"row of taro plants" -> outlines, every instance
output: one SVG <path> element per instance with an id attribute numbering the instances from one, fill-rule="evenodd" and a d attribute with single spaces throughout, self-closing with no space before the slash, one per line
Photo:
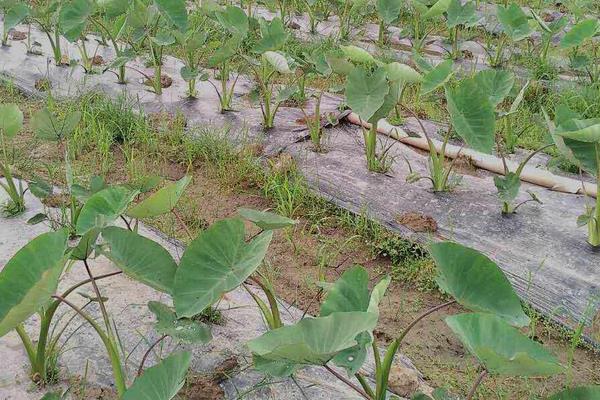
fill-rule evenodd
<path id="1" fill-rule="evenodd" d="M 80 52 L 81 65 L 88 73 L 94 73 L 94 57 L 100 45 L 113 47 L 115 57 L 103 72 L 114 71 L 119 83 L 127 83 L 126 72 L 135 56 L 146 55 L 154 69 L 154 76 L 145 75 L 154 92 L 160 95 L 167 80 L 162 72 L 163 52 L 174 47 L 182 58 L 181 76 L 188 84 L 188 96 L 198 97 L 197 81 L 210 83 L 218 95 L 220 112 L 232 110 L 235 87 L 242 71 L 252 75 L 256 85 L 250 97 L 259 103 L 264 129 L 271 129 L 280 106 L 293 97 L 307 99 L 306 81 L 313 78 L 327 79 L 335 74 L 344 80 L 346 102 L 370 128 L 363 131 L 368 170 L 386 172 L 394 161 L 390 148 L 377 142 L 378 123 L 392 113 L 397 119 L 404 113 L 416 116 L 405 100 L 407 91 L 416 92 L 417 99 L 437 90 L 443 90 L 450 127 L 444 131 L 442 142 L 434 139 L 423 127 L 423 134 L 429 145 L 429 175 L 410 173 L 408 181 L 430 180 L 434 191 L 450 191 L 460 180 L 453 172 L 455 163 L 444 156 L 449 140 L 456 134 L 471 148 L 486 153 L 497 152 L 503 158 L 515 150 L 518 138 L 523 132 L 515 128 L 513 117 L 519 110 L 528 82 L 519 87 L 512 72 L 496 69 L 483 71 L 458 81 L 454 80 L 452 59 L 433 66 L 416 53 L 413 60 L 417 69 L 398 62 L 381 62 L 361 48 L 351 45 L 324 52 L 316 51 L 293 56 L 282 51 L 290 36 L 284 22 L 289 16 L 289 6 L 282 3 L 281 16 L 269 20 L 252 17 L 252 4 L 248 4 L 250 15 L 242 8 L 230 5 L 223 7 L 211 2 L 203 3 L 198 10 L 188 12 L 184 1 L 143 0 L 95 2 L 91 0 L 47 1 L 32 6 L 15 0 L 1 2 L 5 14 L 3 43 L 8 44 L 9 31 L 24 21 L 36 23 L 47 36 L 56 65 L 68 64 L 61 49 L 61 36 L 75 44 Z M 505 175 L 495 179 L 504 214 L 513 214 L 522 204 L 539 200 L 533 192 L 528 199 L 519 201 L 520 175 L 531 157 L 555 143 L 558 150 L 581 169 L 599 179 L 600 123 L 597 119 L 583 119 L 564 104 L 554 110 L 555 120 L 547 123 L 554 142 L 539 148 L 513 171 L 506 164 Z M 543 54 L 547 54 L 552 38 L 565 24 L 548 24 L 534 14 L 531 21 L 519 6 L 498 6 L 497 15 L 503 29 L 502 37 L 517 41 L 532 35 L 532 21 L 536 21 L 545 33 Z M 600 29 L 597 19 L 582 19 L 561 38 L 560 47 L 572 49 L 571 60 L 585 66 L 591 79 L 596 80 L 598 63 L 580 51 L 587 45 L 597 46 L 592 39 Z M 0 127 L 4 157 L 1 168 L 8 181 L 3 187 L 10 195 L 11 214 L 23 210 L 23 188 L 13 181 L 6 149 L 8 140 L 16 133 L 11 117 L 19 113 L 4 107 L 5 121 Z M 474 21 L 475 6 L 469 2 L 459 7 L 453 2 L 441 0 L 419 13 L 423 19 L 445 16 L 456 28 Z M 305 112 L 305 121 L 315 150 L 322 150 L 323 124 L 320 106 L 322 91 L 312 91 L 314 109 Z M 600 246 L 600 205 L 587 207 L 577 222 L 589 228 L 588 241 L 593 246 Z M 402 8 L 395 2 L 379 1 L 377 5 L 385 32 L 385 21 L 394 21 L 402 15 Z M 207 41 L 212 34 L 222 38 L 221 45 L 212 52 Z M 339 18 L 350 12 L 357 3 L 348 2 Z M 495 135 L 497 124 L 502 126 L 502 137 Z M 95 42 L 88 38 L 91 33 L 97 34 Z M 497 50 L 499 60 L 503 51 L 500 44 Z M 90 49 L 90 43 L 96 43 L 96 49 Z"/>
<path id="2" fill-rule="evenodd" d="M 370 290 L 368 273 L 361 265 L 350 268 L 335 282 L 323 284 L 325 295 L 317 317 L 308 316 L 292 324 L 284 325 L 272 284 L 257 270 L 263 262 L 275 230 L 292 228 L 296 221 L 266 212 L 240 208 L 239 216 L 215 222 L 192 240 L 178 261 L 159 243 L 138 233 L 140 220 L 174 212 L 180 198 L 191 180 L 188 176 L 155 190 L 161 182 L 151 180 L 137 184 L 109 185 L 96 176 L 87 186 L 78 185 L 67 176 L 68 185 L 63 194 L 70 199 L 63 210 L 49 209 L 33 217 L 28 223 L 47 223 L 52 229 L 30 241 L 11 258 L 0 273 L 0 338 L 15 330 L 30 361 L 31 379 L 41 386 L 58 381 L 60 356 L 67 343 L 73 339 L 70 328 L 78 316 L 99 336 L 110 362 L 115 386 L 120 399 L 168 400 L 175 397 L 184 384 L 191 359 L 190 351 L 174 352 L 146 370 L 144 363 L 151 350 L 167 337 L 179 342 L 200 346 L 212 340 L 210 326 L 196 317 L 215 307 L 227 293 L 243 287 L 252 295 L 265 321 L 266 333 L 247 342 L 255 369 L 275 378 L 290 377 L 306 366 L 318 366 L 327 370 L 361 398 L 375 400 L 389 399 L 388 383 L 394 359 L 408 332 L 430 315 L 455 303 L 462 305 L 468 312 L 446 317 L 446 323 L 477 361 L 480 373 L 464 399 L 473 399 L 485 376 L 544 377 L 564 373 L 567 369 L 547 350 L 532 338 L 531 322 L 506 277 L 494 262 L 475 250 L 450 242 L 431 244 L 430 250 L 437 267 L 437 284 L 452 299 L 422 314 L 398 334 L 386 351 L 381 352 L 373 336 L 379 317 L 379 307 L 390 283 L 390 277 L 383 278 Z M 150 345 L 133 377 L 125 366 L 127 354 L 119 337 L 119 329 L 109 310 L 102 288 L 104 281 L 121 274 L 166 295 L 167 303 L 152 301 L 147 305 L 156 318 L 154 329 L 159 338 Z M 80 118 L 75 112 L 60 120 L 46 109 L 34 116 L 34 129 L 39 137 L 60 142 L 66 140 Z M 564 390 L 547 399 L 594 399 L 600 397 L 600 386 L 583 386 Z M 41 198 L 51 195 L 54 189 L 49 183 L 37 179 L 30 187 L 31 192 Z M 367 377 L 360 371 L 369 353 L 375 356 L 375 377 Z M 94 271 L 97 260 L 104 257 L 114 264 L 115 270 L 101 275 Z M 76 268 L 84 270 L 87 278 L 68 287 L 65 277 Z M 86 295 L 83 304 L 71 298 L 85 285 L 92 286 L 93 296 Z M 431 394 L 435 400 L 457 398 L 442 388 Z M 260 232 L 248 237 L 244 220 L 257 226 Z M 267 302 L 246 285 L 251 281 L 263 290 Z M 63 307 L 74 313 L 72 318 L 61 318 Z M 20 117 L 14 115 L 9 119 L 18 129 Z M 432 399 L 427 394 L 418 393 L 412 399 Z M 48 393 L 44 399 L 60 398 L 61 393 Z M 36 313 L 39 317 L 39 325 L 28 322 Z M 89 310 L 99 308 L 99 319 Z M 381 80 L 391 81 L 387 71 Z"/>

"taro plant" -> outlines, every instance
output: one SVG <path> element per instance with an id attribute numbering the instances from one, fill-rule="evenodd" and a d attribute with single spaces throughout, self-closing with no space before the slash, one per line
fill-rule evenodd
<path id="1" fill-rule="evenodd" d="M 9 157 L 10 152 L 9 143 L 23 127 L 23 114 L 16 104 L 0 104 L 0 144 L 2 151 L 2 160 L 0 163 L 0 171 L 4 178 L 5 182 L 0 181 L 0 186 L 4 190 L 8 197 L 8 201 L 2 205 L 2 209 L 5 215 L 14 216 L 19 214 L 25 211 L 25 195 L 26 191 L 21 180 L 16 179 L 13 175 L 11 157 Z"/>
<path id="2" fill-rule="evenodd" d="M 62 2 L 59 0 L 43 0 L 36 3 L 35 7 L 31 8 L 30 16 L 31 20 L 37 24 L 46 35 L 52 50 L 54 63 L 58 66 L 63 64 L 63 56 L 61 46 L 61 29 L 59 23 L 59 14 Z"/>
<path id="3" fill-rule="evenodd" d="M 592 18 L 581 21 L 575 25 L 565 34 L 561 40 L 560 45 L 561 49 L 568 49 L 570 52 L 570 63 L 573 68 L 578 70 L 582 70 L 586 72 L 592 84 L 600 80 L 600 67 L 598 66 L 599 48 L 598 44 L 591 39 L 600 32 L 600 23 L 597 18 Z M 590 43 L 591 49 L 587 55 L 580 50 L 586 42 Z"/>
<path id="4" fill-rule="evenodd" d="M 476 13 L 476 4 L 472 1 L 468 1 L 464 3 L 459 0 L 452 0 L 446 12 L 447 16 L 446 25 L 450 33 L 450 38 L 452 45 L 452 49 L 451 54 L 453 59 L 457 59 L 461 56 L 459 42 L 460 44 L 460 33 L 466 28 L 474 27 L 478 21 L 478 17 Z"/>
<path id="5" fill-rule="evenodd" d="M 227 32 L 227 37 L 222 45 L 213 54 L 208 60 L 208 66 L 217 69 L 217 76 L 219 81 L 219 85 L 214 84 L 211 80 L 206 79 L 208 83 L 212 85 L 216 92 L 219 98 L 220 111 L 224 112 L 232 109 L 232 101 L 236 85 L 240 75 L 238 72 L 232 79 L 233 72 L 232 64 L 241 57 L 241 49 L 242 43 L 249 33 L 250 26 L 249 19 L 241 8 L 233 6 L 227 6 L 225 9 L 216 11 L 212 14 L 223 30 Z"/>
<path id="6" fill-rule="evenodd" d="M 93 60 L 97 49 L 91 57 L 86 46 L 86 35 L 90 18 L 95 11 L 95 3 L 90 0 L 72 0 L 62 5 L 59 14 L 59 25 L 63 36 L 70 42 L 76 44 L 80 52 L 82 67 L 86 73 L 93 73 Z"/>
<path id="7" fill-rule="evenodd" d="M 417 120 L 428 143 L 429 149 L 429 176 L 423 176 L 410 170 L 407 180 L 413 182 L 423 179 L 431 180 L 434 192 L 450 190 L 459 183 L 459 179 L 452 175 L 455 164 L 462 148 L 450 163 L 446 157 L 446 149 L 451 137 L 455 133 L 469 146 L 478 151 L 490 154 L 494 146 L 495 120 L 494 107 L 487 91 L 481 83 L 481 76 L 477 75 L 473 77 L 464 79 L 454 86 L 445 83 L 445 91 L 450 124 L 444 135 L 441 143 L 436 143 L 419 119 L 415 112 L 405 107 Z M 428 90 L 432 90 L 444 84 L 452 73 L 451 61 L 448 65 L 441 64 L 431 70 L 424 76 L 422 86 Z"/>
<path id="8" fill-rule="evenodd" d="M 284 54 L 279 51 L 287 41 L 288 35 L 282 22 L 278 17 L 269 22 L 263 19 L 259 20 L 261 36 L 251 52 L 258 56 L 258 59 L 249 56 L 245 56 L 256 82 L 257 87 L 253 94 L 259 98 L 263 122 L 263 128 L 267 130 L 274 127 L 274 119 L 282 103 L 289 99 L 298 90 L 293 83 L 283 87 L 277 84 L 277 79 L 294 75 L 294 67 L 290 59 Z"/>
<path id="9" fill-rule="evenodd" d="M 549 122 L 550 132 L 559 151 L 582 170 L 596 178 L 597 184 L 600 184 L 600 118 L 584 119 L 565 105 L 559 105 L 556 110 L 554 122 Z M 588 226 L 588 243 L 595 248 L 600 247 L 600 196 L 596 195 L 595 205 L 586 207 L 585 213 L 578 218 L 577 222 L 578 226 Z"/>
<path id="10" fill-rule="evenodd" d="M 450 0 L 425 1 L 423 0 L 411 0 L 409 1 L 411 12 L 411 23 L 413 47 L 416 51 L 421 51 L 426 39 L 435 28 L 435 27 L 426 28 L 426 24 L 435 18 L 438 18 L 444 14 L 448 9 L 450 5 Z"/>
<path id="11" fill-rule="evenodd" d="M 117 391 L 122 396 L 126 390 L 126 379 L 114 325 L 106 310 L 105 301 L 98 288 L 97 281 L 123 273 L 162 292 L 171 293 L 175 268 L 175 264 L 167 251 L 150 240 L 144 238 L 129 230 L 111 226 L 120 218 L 129 229 L 136 229 L 135 225 L 125 219 L 125 214 L 138 218 L 160 215 L 172 211 L 190 179 L 185 177 L 182 181 L 164 187 L 138 204 L 131 205 L 140 191 L 123 186 L 111 186 L 105 187 L 88 197 L 82 207 L 78 209 L 76 232 L 81 238 L 75 247 L 67 248 L 68 229 L 62 228 L 55 232 L 42 235 L 29 243 L 11 259 L 0 274 L 0 284 L 15 287 L 21 285 L 22 289 L 11 292 L 4 290 L 5 300 L 0 308 L 0 337 L 12 329 L 17 330 L 30 359 L 33 379 L 44 384 L 55 376 L 58 342 L 66 329 L 53 329 L 56 319 L 56 312 L 61 304 L 67 305 L 86 321 L 96 331 L 104 345 L 110 358 Z M 94 296 L 90 301 L 99 303 L 104 327 L 83 309 L 73 304 L 67 297 L 81 287 L 90 283 L 94 290 Z M 82 261 L 90 278 L 72 286 L 60 295 L 54 293 L 65 265 Z M 90 268 L 92 254 L 104 254 L 116 263 L 120 271 L 98 276 L 93 275 Z M 36 344 L 28 336 L 22 324 L 36 311 L 40 315 L 41 323 Z M 127 242 L 125 249 L 118 247 L 117 239 L 124 236 L 136 238 Z M 120 262 L 119 254 L 127 251 L 128 263 Z M 23 265 L 27 266 L 27 277 L 23 275 Z M 96 243 L 101 235 L 105 244 Z M 201 336 L 208 340 L 208 335 Z"/>
<path id="12" fill-rule="evenodd" d="M 399 18 L 404 2 L 404 0 L 377 0 L 376 6 L 379 23 L 379 27 L 378 40 L 380 45 L 385 44 L 386 40 L 386 33 L 388 26 L 396 22 Z"/>
<path id="13" fill-rule="evenodd" d="M 181 0 L 170 1 L 160 0 L 154 0 L 149 5 L 140 0 L 136 0 L 128 12 L 127 22 L 132 31 L 132 44 L 139 49 L 147 46 L 150 51 L 150 58 L 155 71 L 152 77 L 146 76 L 156 95 L 161 95 L 163 87 L 167 87 L 162 73 L 163 53 L 165 48 L 176 43 L 175 31 L 185 33 L 188 26 L 188 16 L 185 1 Z"/>
<path id="14" fill-rule="evenodd" d="M 338 73 L 345 73 L 346 77 L 345 95 L 347 104 L 359 117 L 363 121 L 368 124 L 368 128 L 362 127 L 368 171 L 385 172 L 390 168 L 391 160 L 389 156 L 389 147 L 378 153 L 377 146 L 378 123 L 392 111 L 397 103 L 400 82 L 394 80 L 396 76 L 391 73 L 391 68 L 377 62 L 369 53 L 362 49 L 354 46 L 346 46 L 341 48 L 348 60 L 343 60 L 347 63 L 346 71 L 341 70 L 339 66 L 334 67 Z"/>
<path id="15" fill-rule="evenodd" d="M 202 80 L 206 80 L 208 75 L 202 72 L 200 66 L 200 55 L 208 37 L 207 33 L 200 30 L 200 28 L 191 29 L 184 33 L 177 31 L 173 32 L 183 53 L 182 58 L 184 65 L 180 70 L 180 74 L 183 79 L 188 85 L 187 93 L 188 97 L 193 99 L 197 97 L 197 91 L 196 84 L 198 79 Z"/>
<path id="16" fill-rule="evenodd" d="M 502 31 L 500 40 L 493 55 L 488 48 L 487 52 L 490 58 L 490 65 L 496 67 L 501 65 L 504 61 L 504 54 L 507 43 L 510 40 L 513 44 L 528 38 L 532 35 L 534 31 L 529 23 L 529 18 L 518 4 L 513 2 L 508 6 L 497 5 L 497 15 Z"/>
<path id="17" fill-rule="evenodd" d="M 549 23 L 547 23 L 537 14 L 532 10 L 531 12 L 534 18 L 538 24 L 542 32 L 542 39 L 538 57 L 542 65 L 548 65 L 548 56 L 550 48 L 553 38 L 563 30 L 567 25 L 569 21 L 564 15 L 556 19 Z"/>
<path id="18" fill-rule="evenodd" d="M 495 263 L 477 251 L 451 242 L 432 244 L 431 252 L 437 265 L 437 281 L 440 288 L 454 299 L 431 309 L 420 315 L 403 330 L 382 355 L 372 334 L 378 319 L 378 306 L 390 281 L 386 278 L 377 284 L 369 294 L 367 270 L 359 266 L 347 270 L 335 283 L 326 285 L 327 294 L 317 317 L 304 318 L 295 324 L 272 330 L 249 342 L 248 346 L 252 352 L 255 368 L 272 376 L 280 377 L 293 375 L 299 369 L 308 365 L 322 366 L 347 385 L 363 399 L 380 400 L 388 399 L 388 384 L 395 356 L 403 341 L 413 328 L 431 314 L 458 303 L 472 312 L 447 317 L 446 322 L 465 346 L 476 358 L 482 371 L 469 391 L 466 399 L 472 399 L 487 374 L 503 376 L 548 376 L 563 372 L 565 368 L 541 345 L 521 333 L 518 328 L 526 327 L 530 322 L 508 280 Z M 374 384 L 359 371 L 366 358 L 368 346 L 372 348 L 375 362 Z M 334 369 L 333 365 L 346 369 L 348 377 Z M 428 399 L 423 395 L 417 395 L 414 399 Z"/>
<path id="19" fill-rule="evenodd" d="M 338 31 L 339 39 L 343 41 L 350 38 L 352 28 L 368 10 L 368 0 L 334 0 L 333 6 L 339 19 L 339 27 Z"/>
<path id="20" fill-rule="evenodd" d="M 308 130 L 310 139 L 314 149 L 317 153 L 323 151 L 323 126 L 321 108 L 321 104 L 324 93 L 324 88 L 312 94 L 314 101 L 314 107 L 311 114 L 307 113 L 304 106 L 301 107 L 304 117 L 304 122 Z M 332 75 L 332 69 L 328 63 L 325 54 L 318 49 L 309 54 L 304 53 L 302 58 L 299 62 L 299 67 L 302 71 L 301 83 L 308 77 L 313 76 L 317 76 L 321 78 L 326 78 Z"/>
<path id="21" fill-rule="evenodd" d="M 3 29 L 1 41 L 1 46 L 9 46 L 9 32 L 28 17 L 30 13 L 30 9 L 26 3 L 16 0 L 4 0 L 0 2 L 0 9 L 4 13 Z"/>
<path id="22" fill-rule="evenodd" d="M 327 12 L 328 5 L 326 1 L 320 0 L 300 0 L 300 4 L 302 5 L 302 9 L 307 13 L 309 21 L 309 32 L 313 34 L 317 33 L 317 29 L 318 23 L 322 20 L 326 18 L 325 15 L 328 11 Z"/>

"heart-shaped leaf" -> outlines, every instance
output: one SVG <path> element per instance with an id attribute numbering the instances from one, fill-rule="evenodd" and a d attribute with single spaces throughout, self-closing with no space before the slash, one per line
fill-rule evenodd
<path id="1" fill-rule="evenodd" d="M 23 123 L 23 114 L 19 108 L 16 104 L 0 104 L 0 135 L 2 135 L 8 139 L 12 138 L 22 129 Z"/>
<path id="2" fill-rule="evenodd" d="M 191 181 L 191 176 L 185 176 L 178 181 L 167 185 L 139 203 L 131 207 L 127 212 L 128 216 L 139 219 L 154 217 L 168 213 L 174 209 L 186 188 Z"/>
<path id="3" fill-rule="evenodd" d="M 243 221 L 239 219 L 227 219 L 215 223 L 201 233 L 187 248 L 182 258 L 175 277 L 175 287 L 173 295 L 178 317 L 192 317 L 202 311 L 215 302 L 224 294 L 234 289 L 246 280 L 262 263 L 272 237 L 272 231 L 263 232 L 250 242 L 245 243 L 245 230 Z"/>
<path id="4" fill-rule="evenodd" d="M 451 295 L 462 305 L 474 311 L 479 311 L 493 313 L 515 326 L 521 327 L 529 324 L 530 320 L 523 311 L 520 300 L 514 291 L 510 283 L 498 266 L 491 260 L 479 252 L 475 250 L 453 242 L 439 242 L 431 245 L 430 250 L 437 267 L 437 275 L 436 280 L 441 290 Z"/>
<path id="5" fill-rule="evenodd" d="M 271 230 L 280 229 L 295 225 L 299 221 L 280 216 L 280 215 L 268 212 L 260 211 L 245 208 L 241 208 L 237 210 L 241 217 L 253 223 L 263 230 Z"/>
<path id="6" fill-rule="evenodd" d="M 186 318 L 182 319 L 178 319 L 174 311 L 169 307 L 162 303 L 155 301 L 150 301 L 148 304 L 150 311 L 156 316 L 157 322 L 154 329 L 161 335 L 167 335 L 175 339 L 188 343 L 192 343 L 196 344 L 209 342 L 212 338 L 210 328 L 205 324 L 201 322 Z"/>
<path id="7" fill-rule="evenodd" d="M 115 186 L 106 188 L 94 194 L 87 200 L 82 209 L 77 220 L 76 230 L 79 235 L 83 235 L 89 230 L 95 227 L 102 228 L 111 224 L 124 213 L 137 194 L 137 191 L 133 191 L 128 188 L 121 186 Z"/>

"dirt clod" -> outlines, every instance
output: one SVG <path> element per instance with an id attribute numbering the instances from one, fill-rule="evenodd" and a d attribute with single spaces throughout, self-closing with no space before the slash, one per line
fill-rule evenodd
<path id="1" fill-rule="evenodd" d="M 418 391 L 420 384 L 417 372 L 413 370 L 397 364 L 393 364 L 390 370 L 389 383 L 389 387 L 391 391 L 403 397 L 407 397 L 409 398 Z"/>
<path id="2" fill-rule="evenodd" d="M 21 31 L 13 30 L 10 35 L 10 39 L 14 41 L 19 41 L 27 39 L 28 36 L 26 32 Z"/>
<path id="3" fill-rule="evenodd" d="M 93 66 L 100 66 L 104 64 L 104 60 L 102 56 L 100 55 L 96 55 L 92 57 L 91 61 Z"/>
<path id="4" fill-rule="evenodd" d="M 399 223 L 407 227 L 416 232 L 436 232 L 438 228 L 437 223 L 432 217 L 420 213 L 412 212 L 407 212 L 399 215 L 396 220 Z"/>
<path id="5" fill-rule="evenodd" d="M 173 81 L 173 79 L 169 76 L 165 74 L 161 74 L 161 78 L 160 79 L 162 88 L 168 88 L 172 85 Z M 151 79 L 146 79 L 143 83 L 148 86 L 153 86 L 153 82 L 154 78 L 153 76 L 149 78 Z"/>

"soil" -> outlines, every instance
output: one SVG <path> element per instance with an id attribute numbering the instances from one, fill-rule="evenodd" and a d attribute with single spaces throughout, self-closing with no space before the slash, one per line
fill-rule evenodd
<path id="1" fill-rule="evenodd" d="M 399 214 L 397 218 L 397 222 L 409 228 L 415 232 L 436 232 L 438 228 L 437 223 L 432 217 L 420 213 L 412 212 Z"/>
<path id="2" fill-rule="evenodd" d="M 392 271 L 391 260 L 385 257 L 375 257 L 365 238 L 336 222 L 335 216 L 316 222 L 304 218 L 301 210 L 293 217 L 301 219 L 292 232 L 276 232 L 261 272 L 271 280 L 279 297 L 309 313 L 317 313 L 322 294 L 315 284 L 322 278 L 332 282 L 353 265 L 360 264 L 368 269 L 373 284 Z M 465 394 L 478 373 L 476 360 L 469 355 L 444 322 L 444 316 L 466 311 L 458 306 L 451 306 L 434 314 L 416 326 L 407 336 L 399 351 L 411 359 L 432 387 L 444 386 L 456 393 Z M 178 210 L 190 228 L 193 221 L 201 221 L 200 227 L 223 218 L 235 216 L 239 206 L 263 210 L 273 209 L 274 205 L 251 178 L 239 175 L 233 164 L 219 171 L 214 165 L 199 162 L 194 164 L 191 172 L 193 180 L 181 201 Z M 541 379 L 527 379 L 488 377 L 479 391 L 479 399 L 535 399 L 546 396 L 564 387 L 571 377 L 573 384 L 600 384 L 600 357 L 592 351 L 579 346 L 573 351 L 571 374 Z M 445 297 L 437 292 L 423 292 L 416 289 L 413 283 L 399 277 L 391 285 L 381 305 L 379 325 L 375 333 L 380 345 L 387 345 L 419 314 L 446 301 Z M 44 163 L 56 163 L 59 159 L 57 150 L 40 151 L 31 133 L 27 131 L 18 137 L 17 148 L 24 156 L 32 159 L 36 169 L 30 172 L 44 176 Z M 567 366 L 570 355 L 570 344 L 556 327 L 540 321 L 536 327 L 536 337 Z M 143 155 L 144 173 L 159 174 L 168 179 L 179 179 L 186 171 L 188 167 L 172 161 L 167 153 L 155 155 Z M 208 399 L 210 395 L 218 396 L 221 389 L 216 383 L 223 374 L 192 377 L 181 395 L 188 399 Z M 108 182 L 125 182 L 129 167 L 119 147 L 113 146 L 111 172 L 106 178 Z M 166 216 L 150 222 L 167 234 L 189 241 L 186 231 L 174 217 Z M 90 151 L 73 161 L 73 169 L 79 173 L 98 172 L 95 156 Z M 280 172 L 290 169 L 288 157 L 284 154 L 270 162 Z M 248 236 L 257 232 L 255 227 L 248 225 Z M 430 221 L 424 216 L 423 224 L 431 227 L 435 221 Z M 96 399 L 111 398 L 101 391 Z"/>
<path id="3" fill-rule="evenodd" d="M 10 39 L 14 41 L 21 41 L 27 39 L 28 35 L 26 32 L 21 31 L 13 30 L 10 35 Z"/>

